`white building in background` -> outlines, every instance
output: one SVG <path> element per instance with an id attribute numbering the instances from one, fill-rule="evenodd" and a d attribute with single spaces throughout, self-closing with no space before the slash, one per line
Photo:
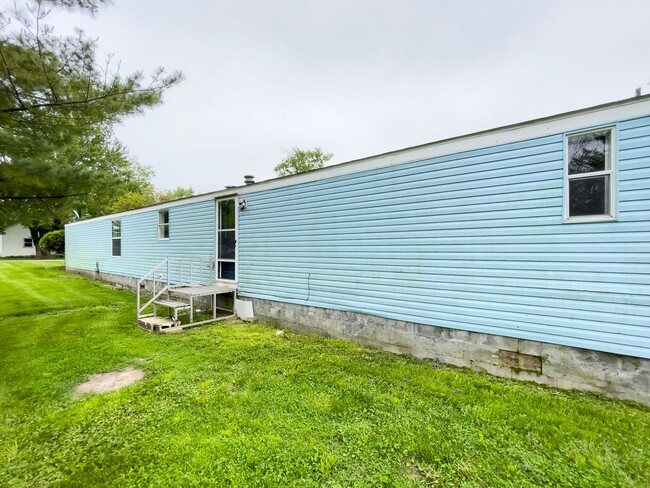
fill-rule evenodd
<path id="1" fill-rule="evenodd" d="M 4 234 L 0 234 L 0 257 L 21 256 L 35 256 L 35 248 L 29 229 L 19 224 L 15 224 L 10 226 L 6 229 Z"/>

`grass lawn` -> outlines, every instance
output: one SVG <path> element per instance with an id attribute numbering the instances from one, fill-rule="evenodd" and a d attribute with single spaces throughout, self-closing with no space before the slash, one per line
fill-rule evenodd
<path id="1" fill-rule="evenodd" d="M 450 486 L 484 487 L 501 486 L 647 486 L 650 482 L 650 409 L 638 405 L 494 378 L 482 374 L 324 338 L 276 332 L 272 324 L 248 325 L 236 322 L 193 329 L 180 334 L 150 334 L 134 326 L 134 295 L 61 272 L 61 262 L 0 262 L 0 486 Z M 141 367 L 147 374 L 143 381 L 117 392 L 72 399 L 70 391 L 90 375 L 131 366 Z"/>

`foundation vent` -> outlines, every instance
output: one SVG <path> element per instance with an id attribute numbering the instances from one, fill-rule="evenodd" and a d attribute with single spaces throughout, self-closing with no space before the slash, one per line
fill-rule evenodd
<path id="1" fill-rule="evenodd" d="M 538 373 L 542 373 L 542 358 L 539 356 L 529 355 L 513 351 L 501 350 L 499 352 L 500 365 L 512 368 L 510 369 L 528 371 Z"/>

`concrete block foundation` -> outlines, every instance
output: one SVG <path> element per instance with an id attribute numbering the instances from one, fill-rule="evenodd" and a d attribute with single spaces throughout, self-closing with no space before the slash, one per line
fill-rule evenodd
<path id="1" fill-rule="evenodd" d="M 66 271 L 80 275 L 88 278 L 95 279 L 123 287 L 135 292 L 137 285 L 137 278 L 101 272 L 98 272 L 81 269 L 73 268 L 66 266 Z"/>
<path id="2" fill-rule="evenodd" d="M 302 333 L 314 333 L 376 347 L 388 351 L 424 358 L 435 358 L 445 363 L 487 372 L 497 376 L 529 381 L 565 389 L 574 389 L 592 392 L 616 398 L 632 400 L 650 406 L 650 360 L 533 341 L 406 322 L 362 314 L 253 298 L 245 298 L 253 303 L 255 318 L 275 319 L 291 330 Z"/>

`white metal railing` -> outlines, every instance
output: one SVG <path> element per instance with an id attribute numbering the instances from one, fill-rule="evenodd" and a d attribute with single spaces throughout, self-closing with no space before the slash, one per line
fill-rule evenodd
<path id="1" fill-rule="evenodd" d="M 138 317 L 163 294 L 179 287 L 207 285 L 216 284 L 216 275 L 214 257 L 199 257 L 185 258 L 167 257 L 138 280 L 136 289 Z M 142 290 L 150 283 L 151 285 L 151 299 L 141 306 Z"/>

